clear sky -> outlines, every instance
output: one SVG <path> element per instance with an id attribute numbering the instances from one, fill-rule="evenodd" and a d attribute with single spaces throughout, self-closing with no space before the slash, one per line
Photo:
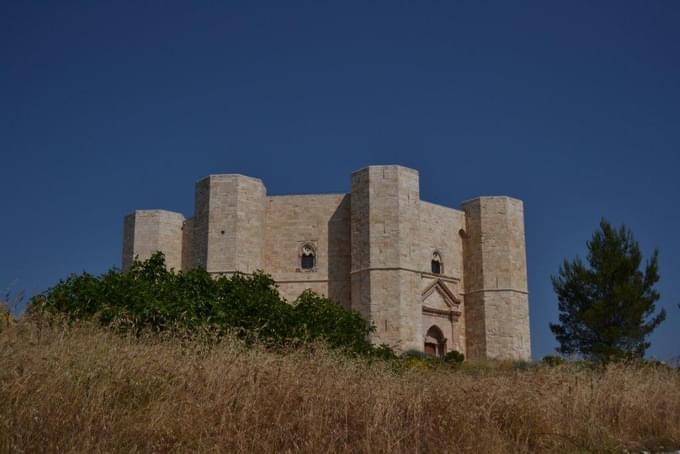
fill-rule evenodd
<path id="1" fill-rule="evenodd" d="M 194 181 L 210 173 L 241 173 L 262 178 L 271 194 L 350 191 L 350 172 L 369 164 L 400 164 L 420 170 L 422 199 L 458 208 L 461 201 L 480 195 L 510 195 L 525 200 L 533 356 L 549 354 L 556 345 L 547 324 L 557 319 L 557 302 L 548 280 L 565 257 L 585 254 L 585 246 L 601 217 L 630 226 L 647 256 L 656 247 L 660 248 L 660 306 L 667 309 L 669 319 L 653 334 L 650 354 L 666 360 L 680 355 L 680 111 L 680 1 L 457 2 L 369 1 L 351 2 L 47 2 L 8 1 L 0 3 L 0 286 L 35 293 L 73 272 L 99 273 L 120 264 L 123 216 L 134 209 L 163 208 L 192 215 Z"/>

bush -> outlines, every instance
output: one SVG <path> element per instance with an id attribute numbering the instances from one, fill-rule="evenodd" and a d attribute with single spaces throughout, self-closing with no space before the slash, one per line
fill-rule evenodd
<path id="1" fill-rule="evenodd" d="M 553 367 L 561 365 L 565 363 L 565 361 L 562 357 L 554 355 L 547 355 L 543 357 L 541 361 L 545 364 L 549 366 Z"/>
<path id="2" fill-rule="evenodd" d="M 416 350 L 410 350 L 406 351 L 401 354 L 401 358 L 417 358 L 425 360 L 432 358 L 432 356 L 431 356 L 426 353 L 422 351 Z"/>
<path id="3" fill-rule="evenodd" d="M 444 355 L 443 360 L 448 363 L 459 364 L 457 363 L 462 363 L 464 360 L 464 354 L 454 350 L 449 352 Z"/>
<path id="4" fill-rule="evenodd" d="M 402 366 L 409 368 L 414 368 L 431 369 L 443 367 L 448 367 L 462 363 L 464 359 L 464 355 L 460 352 L 454 351 L 449 352 L 442 357 L 433 356 L 418 350 L 408 350 L 398 357 Z"/>
<path id="5" fill-rule="evenodd" d="M 257 340 L 268 345 L 296 345 L 313 340 L 323 340 L 331 346 L 362 354 L 372 353 L 374 349 L 367 339 L 372 327 L 357 313 L 346 309 L 326 298 L 306 290 L 292 306 L 281 298 L 271 277 L 263 273 L 248 275 L 236 274 L 229 277 L 214 277 L 201 268 L 177 273 L 166 269 L 163 254 L 159 252 L 144 262 L 135 261 L 128 272 L 113 269 L 99 277 L 86 273 L 71 276 L 31 301 L 31 309 L 67 315 L 71 320 L 94 319 L 103 325 L 137 333 L 144 331 L 159 332 L 174 329 L 194 331 L 207 328 L 222 333 L 232 331 L 247 342 Z M 385 354 L 384 348 L 377 353 Z"/>
<path id="6" fill-rule="evenodd" d="M 367 353 L 373 348 L 368 340 L 368 336 L 371 330 L 369 325 L 357 312 L 348 310 L 336 303 L 309 290 L 305 290 L 295 302 L 292 310 L 293 324 L 297 329 L 296 337 L 303 340 L 312 339 L 323 339 L 332 347 L 342 347 L 358 353 Z M 385 345 L 380 347 L 385 350 Z"/>
<path id="7" fill-rule="evenodd" d="M 383 343 L 378 346 L 374 346 L 369 353 L 372 358 L 382 360 L 395 360 L 399 358 L 395 351 L 388 345 Z"/>

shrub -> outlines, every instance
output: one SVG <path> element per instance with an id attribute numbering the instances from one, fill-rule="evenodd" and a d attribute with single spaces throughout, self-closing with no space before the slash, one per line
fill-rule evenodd
<path id="1" fill-rule="evenodd" d="M 367 353 L 374 359 L 380 360 L 387 361 L 395 360 L 399 358 L 395 351 L 388 345 L 383 343 L 377 346 L 373 346 L 371 350 Z"/>
<path id="2" fill-rule="evenodd" d="M 554 355 L 547 355 L 543 357 L 541 361 L 545 364 L 549 366 L 553 367 L 561 365 L 565 363 L 565 361 L 562 357 Z"/>
<path id="3" fill-rule="evenodd" d="M 401 354 L 402 359 L 403 358 L 409 358 L 414 357 L 412 358 L 428 359 L 432 357 L 426 353 L 422 351 L 416 350 L 407 350 Z"/>
<path id="4" fill-rule="evenodd" d="M 464 354 L 461 353 L 457 351 L 454 350 L 449 352 L 444 355 L 443 360 L 448 363 L 454 363 L 452 364 L 462 363 L 464 360 Z"/>
<path id="5" fill-rule="evenodd" d="M 397 369 L 404 367 L 408 369 L 434 369 L 448 366 L 454 363 L 449 359 L 447 359 L 447 354 L 443 357 L 433 356 L 418 350 L 408 350 L 400 355 L 398 358 L 399 362 Z"/>
<path id="6" fill-rule="evenodd" d="M 535 367 L 535 365 L 528 361 L 522 360 L 515 360 L 517 361 L 512 361 L 512 368 L 516 370 L 527 370 L 533 367 Z"/>
<path id="7" fill-rule="evenodd" d="M 357 312 L 348 310 L 327 298 L 322 297 L 309 290 L 305 290 L 295 302 L 292 310 L 293 324 L 297 329 L 297 337 L 301 339 L 323 339 L 332 347 L 342 347 L 358 353 L 367 353 L 373 348 L 367 339 L 371 330 L 369 325 Z M 380 346 L 383 351 L 387 346 Z"/>
<path id="8" fill-rule="evenodd" d="M 259 272 L 252 275 L 235 274 L 229 277 L 214 277 L 201 268 L 177 273 L 167 270 L 163 254 L 158 252 L 146 261 L 135 261 L 128 272 L 113 269 L 98 277 L 87 273 L 72 275 L 44 293 L 32 298 L 31 309 L 64 314 L 72 320 L 94 319 L 102 324 L 138 334 L 143 331 L 161 332 L 170 329 L 180 329 L 194 331 L 207 328 L 222 333 L 233 330 L 240 337 L 250 342 L 256 339 L 268 345 L 295 345 L 313 340 L 323 340 L 332 347 L 345 349 L 360 354 L 373 353 L 374 349 L 366 339 L 372 328 L 358 313 L 344 308 L 325 297 L 306 291 L 291 305 L 281 298 L 271 277 Z M 386 355 L 385 346 L 376 353 Z"/>

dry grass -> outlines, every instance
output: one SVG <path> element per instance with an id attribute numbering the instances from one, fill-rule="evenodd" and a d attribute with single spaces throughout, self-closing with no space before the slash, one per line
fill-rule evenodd
<path id="1" fill-rule="evenodd" d="M 515 369 L 469 365 L 461 370 L 412 370 L 396 373 L 383 363 L 368 364 L 321 350 L 277 354 L 244 347 L 232 340 L 210 348 L 198 342 L 125 339 L 87 326 L 67 329 L 40 327 L 36 321 L 24 321 L 0 332 L 0 452 L 185 452 L 189 451 L 248 452 L 483 452 L 668 450 L 680 447 L 680 373 L 666 368 L 613 366 L 602 372 L 573 367 Z"/>

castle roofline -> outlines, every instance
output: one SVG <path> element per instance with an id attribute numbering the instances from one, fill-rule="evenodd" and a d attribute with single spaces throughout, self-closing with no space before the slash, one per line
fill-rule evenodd
<path id="1" fill-rule="evenodd" d="M 464 214 L 464 211 L 458 208 L 450 207 L 449 206 L 436 203 L 421 199 L 420 198 L 420 203 L 423 204 L 423 203 L 429 205 L 434 206 L 440 208 L 442 208 Z"/>
<path id="2" fill-rule="evenodd" d="M 504 199 L 518 201 L 524 203 L 521 199 L 510 196 L 504 195 L 496 195 L 494 196 L 480 196 L 465 200 L 460 204 L 463 206 L 478 200 L 495 199 Z"/>
<path id="3" fill-rule="evenodd" d="M 138 209 L 140 210 L 135 210 L 126 214 L 125 217 L 133 216 L 141 214 L 151 215 L 162 214 L 167 214 L 181 217 L 185 220 L 185 216 L 181 213 L 174 211 L 162 209 Z"/>
<path id="4" fill-rule="evenodd" d="M 412 173 L 418 173 L 418 170 L 412 168 L 397 164 L 387 164 L 383 165 L 371 165 L 365 166 L 352 172 L 352 175 L 370 168 L 397 168 L 402 169 L 408 171 Z"/>
<path id="5" fill-rule="evenodd" d="M 261 183 L 264 186 L 263 180 L 259 178 L 237 173 L 228 173 L 226 174 L 210 174 L 201 178 L 195 182 L 198 183 L 207 179 L 220 178 L 228 178 L 239 177 L 257 181 Z"/>
<path id="6" fill-rule="evenodd" d="M 345 196 L 351 193 L 345 193 L 337 192 L 339 193 L 331 192 L 328 193 L 317 193 L 295 194 L 275 194 L 267 195 L 267 198 L 273 198 L 296 197 L 309 197 L 330 196 L 328 197 L 337 196 Z"/>

